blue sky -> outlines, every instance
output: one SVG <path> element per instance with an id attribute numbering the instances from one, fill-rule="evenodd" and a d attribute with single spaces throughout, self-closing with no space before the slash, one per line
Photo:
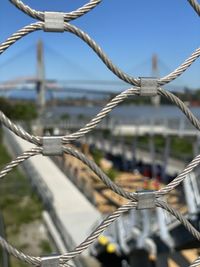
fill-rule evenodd
<path id="1" fill-rule="evenodd" d="M 149 76 L 151 73 L 151 60 L 152 54 L 156 53 L 160 59 L 160 72 L 161 76 L 167 74 L 181 64 L 193 51 L 199 47 L 200 31 L 200 20 L 186 0 L 170 0 L 166 1 L 156 0 L 147 1 L 119 0 L 103 0 L 101 4 L 88 14 L 71 22 L 89 34 L 101 47 L 117 66 L 134 76 Z M 75 36 L 69 33 L 60 34 L 56 33 L 45 33 L 41 31 L 31 34 L 7 50 L 0 58 L 0 80 L 4 80 L 21 76 L 34 75 L 36 67 L 35 56 L 35 49 L 38 39 L 42 39 L 46 50 L 45 54 L 46 72 L 48 78 L 56 78 L 64 80 L 71 79 L 87 79 L 118 80 L 106 67 L 86 44 Z M 17 9 L 7 0 L 0 0 L 0 42 L 2 42 L 14 32 L 24 26 L 35 21 Z M 86 1 L 80 0 L 58 0 L 54 1 L 44 0 L 26 0 L 25 3 L 39 10 L 51 10 L 70 11 L 86 3 Z M 200 87 L 200 59 L 193 66 L 176 81 L 176 85 L 185 85 L 194 88 Z"/>

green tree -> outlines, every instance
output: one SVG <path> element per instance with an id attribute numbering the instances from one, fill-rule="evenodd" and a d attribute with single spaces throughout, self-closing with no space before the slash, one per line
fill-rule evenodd
<path id="1" fill-rule="evenodd" d="M 70 115 L 67 113 L 65 113 L 61 115 L 60 118 L 62 120 L 69 120 L 70 119 Z"/>
<path id="2" fill-rule="evenodd" d="M 2 97 L 0 97 L 0 109 L 9 119 L 14 120 L 20 120 L 29 121 L 37 118 L 38 115 L 35 104 L 31 103 L 20 102 L 15 104 L 8 100 Z"/>
<path id="3" fill-rule="evenodd" d="M 36 119 L 38 115 L 37 113 L 36 106 L 32 103 L 18 103 L 12 107 L 12 119 L 17 120 L 32 121 L 30 120 Z"/>

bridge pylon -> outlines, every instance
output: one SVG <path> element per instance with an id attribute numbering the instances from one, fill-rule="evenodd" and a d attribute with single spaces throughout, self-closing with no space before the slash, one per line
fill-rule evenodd
<path id="1" fill-rule="evenodd" d="M 159 73 L 158 61 L 158 57 L 157 54 L 153 54 L 152 59 L 152 77 L 154 77 L 158 78 L 160 76 Z M 158 95 L 151 98 L 152 105 L 153 104 L 155 106 L 159 106 L 160 104 L 160 95 Z"/>
<path id="2" fill-rule="evenodd" d="M 37 104 L 39 112 L 39 116 L 40 114 L 41 116 L 44 111 L 46 105 L 45 90 L 45 74 L 44 55 L 44 49 L 42 40 L 39 40 L 37 44 L 37 81 L 36 85 L 37 93 Z"/>

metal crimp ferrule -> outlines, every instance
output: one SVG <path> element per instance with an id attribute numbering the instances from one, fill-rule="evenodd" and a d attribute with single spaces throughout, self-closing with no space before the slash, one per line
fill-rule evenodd
<path id="1" fill-rule="evenodd" d="M 64 32 L 64 13 L 58 12 L 44 12 L 44 31 L 47 32 Z"/>
<path id="2" fill-rule="evenodd" d="M 59 267 L 59 260 L 60 256 L 48 256 L 46 257 L 42 257 L 41 266 L 42 267 Z"/>
<path id="3" fill-rule="evenodd" d="M 52 156 L 61 155 L 63 154 L 62 141 L 62 136 L 45 136 L 47 137 L 43 137 L 43 152 L 42 152 L 44 156 Z"/>
<path id="4" fill-rule="evenodd" d="M 156 198 L 155 191 L 151 190 L 140 190 L 142 191 L 137 191 L 137 199 L 138 201 L 136 209 L 140 210 L 145 209 L 154 209 L 156 206 L 156 202 L 155 204 Z"/>
<path id="5" fill-rule="evenodd" d="M 158 93 L 158 80 L 157 78 L 149 77 L 140 77 L 140 95 L 143 96 L 156 96 Z"/>

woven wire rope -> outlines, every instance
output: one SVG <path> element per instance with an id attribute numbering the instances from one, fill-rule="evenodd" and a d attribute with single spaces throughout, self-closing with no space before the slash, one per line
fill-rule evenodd
<path id="1" fill-rule="evenodd" d="M 65 23 L 64 30 L 75 35 L 85 42 L 97 55 L 104 63 L 117 77 L 134 87 L 126 90 L 115 97 L 93 118 L 82 128 L 76 132 L 62 137 L 62 151 L 78 159 L 89 167 L 102 181 L 106 186 L 117 194 L 129 200 L 129 202 L 119 208 L 105 219 L 85 240 L 72 251 L 59 256 L 60 266 L 69 267 L 68 261 L 74 258 L 88 248 L 104 230 L 122 214 L 137 207 L 138 203 L 138 193 L 131 193 L 126 191 L 111 181 L 101 169 L 92 161 L 83 154 L 68 145 L 70 142 L 74 141 L 88 133 L 97 127 L 97 126 L 112 110 L 126 99 L 133 96 L 139 97 L 141 88 L 140 85 L 140 79 L 132 77 L 125 73 L 116 66 L 112 62 L 104 52 L 89 35 L 81 30 L 77 27 L 68 23 L 69 21 L 77 18 L 85 14 L 90 11 L 99 4 L 102 0 L 92 0 L 83 6 L 74 11 L 67 13 L 63 13 Z M 200 165 L 200 155 L 197 155 L 173 181 L 160 190 L 154 192 L 155 196 L 155 206 L 164 209 L 174 216 L 197 240 L 200 240 L 200 234 L 183 215 L 171 207 L 165 202 L 158 198 L 167 194 L 178 186 L 196 166 Z M 0 172 L 0 179 L 4 178 L 7 174 L 20 164 L 31 157 L 43 154 L 43 137 L 31 135 L 18 125 L 14 123 L 0 111 L 0 121 L 10 130 L 15 134 L 27 141 L 35 145 L 35 147 L 19 156 L 6 165 Z M 40 22 L 33 23 L 27 26 L 15 33 L 0 45 L 0 55 L 12 45 L 19 40 L 29 34 L 38 30 L 43 30 L 45 25 L 44 18 L 44 12 L 37 11 L 26 5 L 21 0 L 10 0 L 15 6 L 33 18 L 40 20 Z M 185 115 L 196 129 L 200 131 L 200 122 L 182 101 L 176 96 L 160 87 L 159 87 L 157 93 L 166 98 L 176 105 Z M 168 83 L 175 79 L 186 71 L 190 66 L 200 55 L 200 48 L 199 48 L 177 68 L 173 72 L 162 78 L 157 80 L 158 87 Z M 34 257 L 19 251 L 11 245 L 4 239 L 0 236 L 0 245 L 10 254 L 22 261 L 40 267 L 42 259 L 41 257 Z M 195 0 L 187 0 L 198 14 L 200 14 L 200 4 Z M 189 267 L 195 267 L 200 265 L 200 258 L 197 258 Z"/>
<path id="2" fill-rule="evenodd" d="M 200 5 L 197 0 L 188 0 L 188 1 L 194 9 L 199 16 L 200 16 Z"/>
<path id="3" fill-rule="evenodd" d="M 76 10 L 72 11 L 68 13 L 63 13 L 64 15 L 64 21 L 68 22 L 69 21 L 73 20 L 80 17 L 84 15 L 90 11 L 94 8 L 99 4 L 101 3 L 101 0 L 90 0 L 90 1 L 81 7 Z M 40 11 L 38 11 L 23 3 L 23 1 L 19 0 L 9 0 L 9 1 L 26 14 L 32 17 L 33 18 L 43 21 L 44 21 L 44 12 Z"/>

